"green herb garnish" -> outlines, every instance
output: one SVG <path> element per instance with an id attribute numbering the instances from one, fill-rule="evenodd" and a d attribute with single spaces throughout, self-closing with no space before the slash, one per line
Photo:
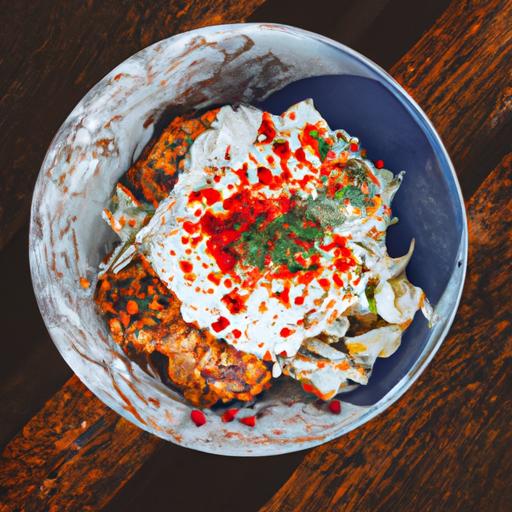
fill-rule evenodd
<path id="1" fill-rule="evenodd" d="M 331 148 L 331 145 L 326 141 L 322 138 L 320 136 L 317 130 L 313 130 L 309 132 L 309 135 L 318 142 L 318 149 L 321 161 L 323 162 Z"/>
<path id="2" fill-rule="evenodd" d="M 319 223 L 308 219 L 304 206 L 299 205 L 288 212 L 276 218 L 262 228 L 260 218 L 249 230 L 244 233 L 237 244 L 240 251 L 245 257 L 246 262 L 259 268 L 260 270 L 264 268 L 267 257 L 274 263 L 278 265 L 286 265 L 291 272 L 311 269 L 296 262 L 300 253 L 304 258 L 308 258 L 319 252 L 314 245 L 317 240 L 321 240 L 324 236 L 324 230 Z"/>
<path id="3" fill-rule="evenodd" d="M 368 302 L 369 308 L 369 309 L 372 313 L 377 314 L 377 310 L 375 296 L 374 297 L 375 291 L 375 286 L 373 285 L 368 285 L 365 290 L 365 294 Z"/>
<path id="4" fill-rule="evenodd" d="M 335 198 L 339 200 L 349 199 L 350 202 L 353 207 L 364 208 L 365 206 L 365 199 L 366 197 L 361 190 L 357 186 L 349 185 L 344 187 L 335 194 Z"/>

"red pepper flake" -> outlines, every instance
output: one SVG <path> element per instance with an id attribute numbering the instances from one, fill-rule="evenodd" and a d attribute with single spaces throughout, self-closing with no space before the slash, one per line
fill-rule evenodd
<path id="1" fill-rule="evenodd" d="M 126 305 L 126 310 L 128 314 L 133 315 L 137 314 L 139 310 L 137 302 L 136 302 L 133 300 L 128 300 L 127 304 Z"/>
<path id="2" fill-rule="evenodd" d="M 220 279 L 214 272 L 211 272 L 207 275 L 207 279 L 214 283 L 215 285 L 219 285 L 220 283 Z"/>
<path id="3" fill-rule="evenodd" d="M 202 201 L 203 198 L 206 201 L 207 205 L 211 206 L 222 199 L 221 193 L 217 190 L 213 188 L 208 188 L 197 191 L 192 191 L 189 196 L 189 202 L 198 201 Z"/>
<path id="4" fill-rule="evenodd" d="M 279 296 L 279 299 L 284 305 L 289 306 L 290 304 L 289 292 L 290 290 L 289 286 L 285 286 Z"/>
<path id="5" fill-rule="evenodd" d="M 318 282 L 321 287 L 325 290 L 328 290 L 330 287 L 330 282 L 329 280 L 325 278 L 320 278 L 322 279 L 318 279 Z"/>
<path id="6" fill-rule="evenodd" d="M 247 416 L 249 417 L 240 418 L 239 421 L 244 424 L 251 427 L 255 427 L 256 423 L 256 416 Z"/>
<path id="7" fill-rule="evenodd" d="M 221 301 L 225 304 L 230 313 L 237 314 L 246 310 L 245 302 L 247 298 L 242 297 L 238 292 L 238 288 L 235 288 L 230 292 L 222 297 Z"/>
<path id="8" fill-rule="evenodd" d="M 181 239 L 182 244 L 185 245 L 189 243 L 189 237 L 182 236 Z"/>
<path id="9" fill-rule="evenodd" d="M 278 354 L 282 357 L 286 358 L 287 356 L 287 352 L 288 351 L 284 350 Z"/>
<path id="10" fill-rule="evenodd" d="M 80 277 L 79 282 L 80 282 L 80 286 L 84 289 L 88 289 L 90 286 L 90 282 L 87 278 L 83 277 Z"/>
<path id="11" fill-rule="evenodd" d="M 336 285 L 341 288 L 344 287 L 344 283 L 343 281 L 338 274 L 333 274 L 333 280 Z"/>
<path id="12" fill-rule="evenodd" d="M 297 305 L 303 305 L 305 300 L 303 296 L 299 296 L 294 299 L 294 303 Z"/>
<path id="13" fill-rule="evenodd" d="M 382 160 L 379 160 L 375 161 L 375 167 L 378 169 L 382 169 L 384 166 L 384 161 Z"/>
<path id="14" fill-rule="evenodd" d="M 195 233 L 196 229 L 197 229 L 197 225 L 189 221 L 185 221 L 183 224 L 183 228 L 187 233 L 191 234 Z"/>
<path id="15" fill-rule="evenodd" d="M 240 330 L 238 329 L 233 329 L 232 333 L 234 337 L 238 339 L 242 334 Z"/>
<path id="16" fill-rule="evenodd" d="M 309 393 L 314 393 L 316 390 L 316 388 L 310 384 L 308 383 L 303 383 L 302 386 L 304 390 L 305 391 Z"/>
<path id="17" fill-rule="evenodd" d="M 359 149 L 359 145 L 355 143 L 351 143 L 350 146 L 350 151 L 355 152 L 357 152 Z"/>
<path id="18" fill-rule="evenodd" d="M 213 322 L 211 325 L 212 329 L 216 332 L 219 332 L 227 328 L 230 324 L 229 320 L 222 316 L 220 316 L 217 321 Z"/>
<path id="19" fill-rule="evenodd" d="M 288 337 L 294 333 L 295 331 L 290 329 L 286 327 L 285 327 L 281 329 L 280 333 L 281 337 Z"/>
<path id="20" fill-rule="evenodd" d="M 267 350 L 264 355 L 263 358 L 263 360 L 269 362 L 273 360 L 272 357 L 271 353 Z"/>
<path id="21" fill-rule="evenodd" d="M 265 143 L 269 143 L 275 138 L 276 134 L 276 130 L 270 114 L 264 111 L 262 118 L 262 123 L 258 131 L 259 135 L 264 135 L 264 139 L 260 142 Z"/>
<path id="22" fill-rule="evenodd" d="M 191 418 L 197 427 L 200 427 L 206 423 L 206 418 L 203 412 L 199 410 L 194 410 L 192 411 L 191 412 Z"/>
<path id="23" fill-rule="evenodd" d="M 179 263 L 180 268 L 184 273 L 188 273 L 192 272 L 193 268 L 192 262 L 191 264 L 190 262 L 183 260 L 182 259 Z"/>
<path id="24" fill-rule="evenodd" d="M 239 411 L 239 409 L 233 408 L 232 408 L 225 411 L 222 416 L 222 420 L 224 423 L 231 422 L 235 419 L 235 417 Z"/>
<path id="25" fill-rule="evenodd" d="M 265 185 L 271 185 L 273 181 L 273 174 L 268 168 L 260 166 L 262 167 L 258 167 L 257 173 L 259 182 Z"/>
<path id="26" fill-rule="evenodd" d="M 225 278 L 224 284 L 226 288 L 231 288 L 233 285 L 232 281 L 228 278 L 226 280 Z"/>
<path id="27" fill-rule="evenodd" d="M 331 413 L 336 414 L 340 414 L 341 412 L 341 402 L 338 400 L 333 400 L 329 402 L 328 407 Z"/>
<path id="28" fill-rule="evenodd" d="M 194 213 L 194 214 L 196 217 L 200 217 L 202 213 L 201 209 L 197 209 Z"/>

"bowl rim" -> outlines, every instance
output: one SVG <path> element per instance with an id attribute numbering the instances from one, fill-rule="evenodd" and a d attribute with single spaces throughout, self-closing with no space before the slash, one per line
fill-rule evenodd
<path id="1" fill-rule="evenodd" d="M 422 130 L 429 139 L 441 163 L 441 167 L 449 172 L 453 181 L 461 214 L 462 230 L 458 252 L 458 260 L 440 300 L 449 292 L 451 307 L 449 316 L 444 321 L 442 331 L 435 336 L 430 336 L 421 353 L 412 366 L 397 384 L 358 418 L 341 429 L 318 440 L 308 442 L 306 446 L 299 444 L 288 445 L 280 444 L 278 450 L 271 453 L 265 446 L 259 453 L 249 452 L 244 455 L 252 457 L 286 454 L 315 447 L 336 439 L 357 428 L 377 416 L 399 399 L 416 381 L 436 354 L 446 337 L 452 325 L 460 303 L 467 271 L 468 247 L 468 225 L 466 209 L 460 185 L 453 165 L 440 136 L 426 114 L 410 95 L 387 71 L 367 57 L 340 42 L 313 32 L 286 24 L 262 22 L 239 23 L 211 25 L 179 33 L 160 40 L 134 53 L 122 61 L 97 82 L 80 100 L 63 122 L 52 139 L 40 168 L 32 197 L 29 234 L 30 271 L 36 299 L 43 320 L 52 340 L 66 362 L 84 385 L 104 403 L 116 412 L 145 431 L 149 429 L 124 409 L 101 398 L 75 370 L 64 353 L 54 339 L 43 308 L 41 292 L 36 283 L 35 275 L 37 266 L 34 250 L 35 220 L 37 216 L 34 200 L 42 186 L 43 172 L 48 156 L 59 134 L 75 110 L 89 93 L 124 63 L 152 47 L 171 40 L 175 42 L 184 37 L 199 36 L 221 32 L 236 32 L 242 30 L 276 30 L 307 39 L 313 39 L 350 56 L 377 74 L 388 91 L 409 111 L 413 113 Z M 208 449 L 208 446 L 193 446 L 186 443 L 179 443 L 185 447 L 212 454 L 231 456 L 243 456 L 240 453 L 222 449 Z M 451 283 L 456 276 L 456 282 Z M 455 290 L 448 289 L 455 286 Z"/>

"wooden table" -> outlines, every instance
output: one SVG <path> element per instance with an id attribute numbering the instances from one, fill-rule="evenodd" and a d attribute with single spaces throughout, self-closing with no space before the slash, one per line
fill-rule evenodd
<path id="1" fill-rule="evenodd" d="M 0 363 L 0 441 L 4 447 L 0 464 L 0 511 L 29 510 L 130 510 L 253 511 L 405 510 L 512 511 L 512 410 L 510 272 L 512 253 L 512 145 L 512 0 L 407 2 L 402 0 L 345 1 L 223 0 L 122 2 L 102 0 L 41 2 L 18 1 L 1 8 L 0 109 L 0 266 L 5 270 L 2 280 L 2 339 L 4 350 Z M 459 312 L 450 333 L 432 363 L 408 393 L 377 418 L 340 439 L 307 452 L 262 459 L 226 458 L 198 453 L 163 442 L 142 431 L 108 409 L 81 384 L 59 356 L 46 331 L 35 304 L 28 270 L 27 229 L 31 192 L 43 155 L 59 125 L 88 89 L 120 61 L 154 41 L 194 27 L 243 20 L 284 22 L 319 32 L 353 46 L 386 67 L 423 107 L 440 133 L 455 164 L 467 204 L 470 226 L 470 247 L 468 276 Z"/>

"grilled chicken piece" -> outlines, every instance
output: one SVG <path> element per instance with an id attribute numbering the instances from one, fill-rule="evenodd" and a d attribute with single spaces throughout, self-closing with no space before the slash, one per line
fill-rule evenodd
<path id="1" fill-rule="evenodd" d="M 114 340 L 130 355 L 134 351 L 147 354 L 160 353 L 168 358 L 168 376 L 173 385 L 194 405 L 208 407 L 218 402 L 228 402 L 234 399 L 248 402 L 270 386 L 271 372 L 264 362 L 253 355 L 241 352 L 205 331 L 184 322 L 180 313 L 180 302 L 159 279 L 146 259 L 138 254 L 129 265 L 118 273 L 106 272 L 99 281 L 95 299 L 100 310 L 106 318 Z"/>
<path id="2" fill-rule="evenodd" d="M 147 147 L 137 161 L 120 179 L 120 184 L 127 188 L 134 196 L 140 202 L 148 209 L 156 209 L 161 201 L 165 199 L 176 183 L 179 173 L 183 170 L 186 156 L 194 140 L 202 133 L 207 130 L 215 119 L 219 109 L 213 109 L 198 117 L 191 115 L 180 116 L 173 119 L 155 142 Z"/>

